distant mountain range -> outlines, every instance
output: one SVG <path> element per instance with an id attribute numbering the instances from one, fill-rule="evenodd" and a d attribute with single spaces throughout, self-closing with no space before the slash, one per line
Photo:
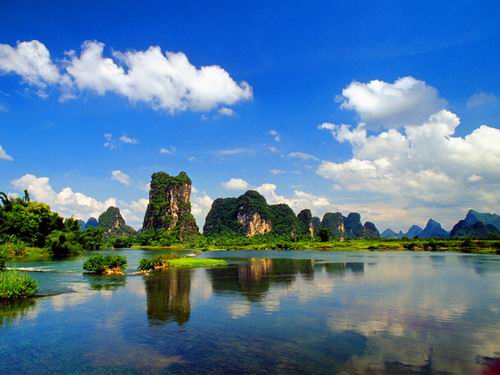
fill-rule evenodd
<path id="1" fill-rule="evenodd" d="M 405 234 L 401 231 L 397 233 L 389 228 L 382 232 L 381 237 L 389 239 L 399 239 L 406 237 L 410 239 L 417 238 L 488 238 L 500 236 L 500 215 L 489 213 L 481 213 L 471 209 L 467 214 L 465 218 L 454 225 L 451 231 L 449 232 L 442 228 L 441 224 L 431 218 L 423 229 L 417 225 L 412 225 Z"/>

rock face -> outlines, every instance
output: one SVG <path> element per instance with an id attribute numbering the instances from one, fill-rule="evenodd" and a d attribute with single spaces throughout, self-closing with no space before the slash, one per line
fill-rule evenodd
<path id="1" fill-rule="evenodd" d="M 347 238 L 352 239 L 362 238 L 363 234 L 363 226 L 361 222 L 361 217 L 359 213 L 349 213 L 347 217 L 344 221 L 344 225 Z"/>
<path id="2" fill-rule="evenodd" d="M 455 238 L 479 238 L 483 239 L 488 238 L 495 238 L 500 236 L 500 216 L 495 214 L 487 213 L 481 213 L 470 209 L 469 211 L 464 219 L 459 221 L 453 228 L 450 233 L 450 237 Z"/>
<path id="3" fill-rule="evenodd" d="M 87 221 L 85 227 L 85 228 L 96 227 L 100 224 L 99 223 L 97 219 L 93 217 L 90 217 Z"/>
<path id="4" fill-rule="evenodd" d="M 185 172 L 181 172 L 178 176 L 171 176 L 164 172 L 157 172 L 152 175 L 149 196 L 149 202 L 146 211 L 143 224 L 143 231 L 155 231 L 164 230 L 171 231 L 177 235 L 181 240 L 189 236 L 194 235 L 199 233 L 195 220 L 191 213 L 191 207 L 190 198 L 192 186 L 191 180 Z"/>
<path id="5" fill-rule="evenodd" d="M 219 235 L 243 235 L 249 237 L 268 234 L 287 235 L 296 236 L 300 231 L 300 225 L 299 221 L 290 207 L 285 204 L 272 205 L 268 205 L 264 197 L 257 192 L 251 190 L 236 198 L 218 198 L 213 203 L 211 209 L 206 218 L 203 233 L 208 236 Z"/>
<path id="6" fill-rule="evenodd" d="M 297 217 L 299 221 L 300 225 L 300 229 L 301 233 L 313 238 L 315 237 L 315 230 L 313 225 L 312 220 L 313 219 L 311 211 L 309 209 L 305 209 L 301 211 L 300 211 Z"/>
<path id="7" fill-rule="evenodd" d="M 125 221 L 121 215 L 119 208 L 111 206 L 103 213 L 99 217 L 98 222 L 98 226 L 102 228 L 104 232 L 104 237 L 112 237 L 135 234 L 135 230 L 130 226 L 126 225 Z"/>
<path id="8" fill-rule="evenodd" d="M 423 230 L 420 226 L 416 225 L 412 225 L 409 229 L 406 235 L 409 239 L 412 239 L 418 236 L 418 238 Z"/>
<path id="9" fill-rule="evenodd" d="M 500 232 L 496 227 L 491 224 L 485 224 L 480 221 L 478 221 L 472 224 L 469 223 L 465 220 L 460 220 L 452 229 L 450 233 L 450 238 L 476 238 L 483 239 L 495 237 L 500 236 Z"/>
<path id="10" fill-rule="evenodd" d="M 441 227 L 441 224 L 436 221 L 430 218 L 425 227 L 419 235 L 420 238 L 448 238 L 449 236 L 449 232 L 448 232 Z"/>
<path id="11" fill-rule="evenodd" d="M 470 225 L 474 224 L 478 222 L 482 222 L 483 224 L 488 225 L 488 224 L 493 225 L 499 232 L 500 230 L 500 215 L 488 213 L 481 213 L 474 210 L 469 210 L 464 220 Z"/>
<path id="12" fill-rule="evenodd" d="M 345 238 L 345 232 L 344 219 L 343 215 L 339 212 L 334 213 L 328 212 L 324 214 L 321 224 L 321 228 L 324 228 L 328 230 L 329 236 L 331 239 L 344 240 Z"/>
<path id="13" fill-rule="evenodd" d="M 82 220 L 77 220 L 79 227 L 80 231 L 82 231 L 86 229 L 86 223 Z"/>
<path id="14" fill-rule="evenodd" d="M 317 237 L 321 226 L 321 219 L 318 217 L 312 217 L 311 221 L 311 225 L 313 229 L 314 235 L 314 237 Z"/>
<path id="15" fill-rule="evenodd" d="M 397 233 L 390 228 L 388 228 L 382 232 L 381 235 L 382 238 L 391 239 L 399 239 L 403 238 L 404 234 L 401 230 Z"/>
<path id="16" fill-rule="evenodd" d="M 363 227 L 362 237 L 366 239 L 376 239 L 380 238 L 380 234 L 378 230 L 375 225 L 372 222 L 366 221 Z"/>

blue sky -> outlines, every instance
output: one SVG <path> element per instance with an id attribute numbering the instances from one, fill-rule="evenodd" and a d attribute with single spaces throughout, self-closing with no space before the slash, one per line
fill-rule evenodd
<path id="1" fill-rule="evenodd" d="M 150 174 L 161 169 L 173 174 L 185 169 L 194 182 L 193 207 L 200 224 L 215 197 L 239 195 L 248 187 L 259 189 L 272 203 L 284 201 L 297 211 L 307 206 L 320 216 L 326 211 L 361 212 L 364 220 L 373 220 L 380 228 L 406 229 L 412 223 L 423 225 L 430 216 L 440 221 L 448 228 L 470 208 L 499 212 L 500 172 L 499 100 L 500 6 L 494 1 L 440 2 L 363 1 L 295 2 L 126 2 L 26 2 L 2 1 L 0 19 L 0 190 L 14 193 L 27 186 L 39 200 L 46 201 L 63 214 L 83 217 L 100 212 L 108 203 L 117 204 L 134 227 L 140 227 Z"/>

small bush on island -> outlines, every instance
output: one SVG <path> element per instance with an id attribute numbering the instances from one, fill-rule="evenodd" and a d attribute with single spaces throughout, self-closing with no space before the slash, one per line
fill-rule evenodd
<path id="1" fill-rule="evenodd" d="M 5 270 L 0 272 L 0 300 L 12 300 L 16 299 L 32 297 L 37 291 L 37 282 L 29 275 L 25 273 L 20 272 L 13 270 Z"/>
<path id="2" fill-rule="evenodd" d="M 118 275 L 123 274 L 122 270 L 127 264 L 127 257 L 120 255 L 100 255 L 94 255 L 88 258 L 83 264 L 83 269 L 90 273 L 99 274 L 103 274 Z"/>
<path id="3" fill-rule="evenodd" d="M 227 261 L 219 259 L 199 258 L 178 257 L 176 254 L 169 254 L 167 255 L 162 255 L 150 258 L 145 258 L 141 259 L 138 270 L 144 272 L 159 270 L 165 270 L 171 267 L 174 268 L 185 268 L 208 267 L 212 267 L 227 266 Z"/>
<path id="4" fill-rule="evenodd" d="M 139 264 L 138 271 L 151 271 L 157 269 L 162 269 L 168 267 L 168 261 L 179 258 L 179 256 L 175 254 L 168 254 L 164 255 L 159 255 L 154 257 L 141 259 Z"/>

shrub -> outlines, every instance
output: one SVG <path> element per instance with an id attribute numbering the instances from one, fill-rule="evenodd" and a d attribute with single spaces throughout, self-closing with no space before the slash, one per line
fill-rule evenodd
<path id="1" fill-rule="evenodd" d="M 33 296 L 37 291 L 37 282 L 29 275 L 25 273 L 20 272 L 13 270 L 8 270 L 0 272 L 0 299 L 14 299 L 25 298 Z"/>
<path id="2" fill-rule="evenodd" d="M 126 267 L 127 263 L 127 258 L 123 256 L 119 255 L 100 255 L 94 255 L 88 258 L 83 264 L 83 269 L 89 272 L 99 274 L 105 273 L 109 269 Z"/>
<path id="3" fill-rule="evenodd" d="M 159 255 L 154 257 L 141 259 L 139 264 L 138 271 L 148 271 L 153 270 L 158 267 L 163 267 L 167 266 L 169 260 L 178 259 L 179 257 L 178 255 L 174 254 L 168 254 L 164 255 Z"/>
<path id="4" fill-rule="evenodd" d="M 168 255 L 162 255 L 150 258 L 141 259 L 138 269 L 138 271 L 150 271 L 154 270 L 158 268 L 169 268 L 167 267 L 182 268 L 209 267 L 226 266 L 228 262 L 220 259 L 198 258 L 179 257 L 173 253 Z"/>
<path id="5" fill-rule="evenodd" d="M 120 236 L 122 237 L 116 237 L 113 241 L 113 247 L 116 248 L 129 248 L 132 246 L 132 242 L 130 238 L 125 236 Z"/>
<path id="6" fill-rule="evenodd" d="M 49 251 L 52 256 L 59 257 L 64 257 L 72 255 L 77 255 L 81 253 L 83 249 L 81 245 L 78 241 L 78 234 L 75 232 L 60 231 L 58 230 L 52 232 L 47 238 L 47 243 Z"/>
<path id="7" fill-rule="evenodd" d="M 0 272 L 5 270 L 6 266 L 6 261 L 8 260 L 9 256 L 9 255 L 6 248 L 4 246 L 0 246 Z"/>
<path id="8" fill-rule="evenodd" d="M 321 242 L 328 242 L 329 240 L 329 232 L 327 228 L 321 228 L 318 234 Z"/>

